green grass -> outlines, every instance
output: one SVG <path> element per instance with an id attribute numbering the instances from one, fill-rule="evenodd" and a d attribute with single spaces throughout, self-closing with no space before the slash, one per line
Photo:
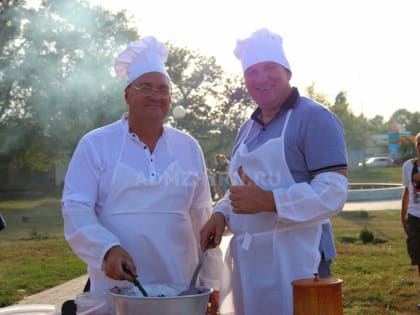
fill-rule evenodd
<path id="1" fill-rule="evenodd" d="M 384 168 L 352 168 L 348 170 L 349 177 L 349 181 L 355 183 L 359 182 L 382 183 L 402 183 L 402 170 L 401 166 L 391 166 Z"/>
<path id="2" fill-rule="evenodd" d="M 0 307 L 12 304 L 20 300 L 26 295 L 30 295 L 58 285 L 66 281 L 86 273 L 86 267 L 72 252 L 63 237 L 63 223 L 58 199 L 50 198 L 32 200 L 0 202 L 0 211 L 7 221 L 7 227 L 0 234 Z"/>
<path id="3" fill-rule="evenodd" d="M 416 267 L 410 265 L 405 245 L 405 236 L 401 227 L 399 210 L 384 209 L 384 211 L 361 211 L 343 212 L 332 219 L 338 254 L 332 265 L 333 276 L 342 279 L 344 314 L 348 315 L 391 314 L 419 314 L 415 307 L 420 301 L 420 279 L 417 275 Z M 36 198 L 22 201 L 13 200 L 0 202 L 0 211 L 7 220 L 7 227 L 0 234 L 0 307 L 15 303 L 25 296 L 39 292 L 84 274 L 86 270 L 85 266 L 71 251 L 63 237 L 63 225 L 58 198 Z M 400 167 L 381 169 L 350 170 L 350 182 L 384 182 L 397 183 L 401 181 Z M 359 233 L 365 227 L 374 233 L 374 243 L 364 244 L 359 240 Z"/>
<path id="4" fill-rule="evenodd" d="M 417 268 L 411 265 L 406 251 L 405 236 L 400 223 L 400 214 L 398 210 L 387 210 L 385 211 L 361 211 L 343 212 L 332 219 L 338 255 L 333 264 L 332 268 L 334 276 L 343 280 L 343 295 L 344 313 L 349 315 L 364 314 L 418 314 L 415 304 L 420 303 L 420 279 L 417 275 Z M 364 244 L 359 240 L 359 233 L 365 227 L 374 232 L 374 243 Z"/>

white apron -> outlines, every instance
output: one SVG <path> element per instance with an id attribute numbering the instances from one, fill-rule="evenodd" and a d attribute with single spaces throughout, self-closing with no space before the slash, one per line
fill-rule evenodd
<path id="1" fill-rule="evenodd" d="M 291 281 L 303 278 L 311 278 L 317 270 L 320 259 L 319 246 L 322 228 L 322 224 L 326 220 L 299 223 L 280 221 L 276 213 L 265 212 L 256 214 L 236 214 L 231 211 L 228 224 L 233 234 L 225 259 L 225 265 L 221 291 L 221 314 L 252 315 L 293 315 L 293 301 Z M 278 188 L 287 188 L 295 183 L 287 165 L 285 157 L 284 138 L 285 131 L 292 111 L 289 110 L 280 138 L 271 139 L 253 152 L 248 152 L 245 144 L 241 143 L 231 162 L 229 172 L 233 185 L 243 185 L 237 173 L 238 167 L 242 166 L 245 173 L 259 186 L 265 190 L 272 190 Z M 248 134 L 252 124 L 250 126 L 246 133 Z"/>
<path id="2" fill-rule="evenodd" d="M 119 238 L 122 247 L 127 250 L 134 260 L 141 283 L 188 283 L 198 260 L 198 249 L 188 211 L 194 185 L 198 177 L 190 172 L 182 172 L 172 153 L 173 161 L 157 180 L 151 180 L 123 163 L 124 149 L 129 134 L 125 131 L 120 154 L 114 173 L 108 198 L 103 212 L 98 213 L 99 221 L 108 229 Z M 119 281 L 111 279 L 105 276 L 102 270 L 89 267 L 88 270 L 91 281 L 91 290 L 106 290 L 116 286 L 122 287 L 132 285 L 126 281 Z M 166 140 L 161 137 L 156 146 L 156 150 L 161 145 L 169 145 Z M 180 183 L 175 179 L 182 179 L 182 185 L 173 183 Z"/>

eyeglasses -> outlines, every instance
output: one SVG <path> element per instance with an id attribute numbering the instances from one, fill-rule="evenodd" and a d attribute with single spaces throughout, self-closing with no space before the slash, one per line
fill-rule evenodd
<path id="1" fill-rule="evenodd" d="M 136 86 L 133 85 L 132 87 L 136 90 L 142 95 L 147 97 L 151 97 L 155 92 L 160 97 L 169 97 L 171 94 L 171 90 L 168 88 L 160 88 L 156 89 L 148 85 L 144 85 Z"/>

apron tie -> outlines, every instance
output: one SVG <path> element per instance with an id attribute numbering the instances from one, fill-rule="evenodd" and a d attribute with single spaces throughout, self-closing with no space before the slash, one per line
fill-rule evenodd
<path id="1" fill-rule="evenodd" d="M 239 242 L 240 240 L 242 249 L 247 250 L 249 249 L 252 242 L 252 234 L 251 234 L 247 232 L 241 234 L 238 236 L 238 240 Z"/>

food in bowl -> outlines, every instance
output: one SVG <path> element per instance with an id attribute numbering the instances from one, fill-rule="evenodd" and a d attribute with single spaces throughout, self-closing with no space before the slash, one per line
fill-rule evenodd
<path id="1" fill-rule="evenodd" d="M 148 285 L 147 287 L 148 297 L 167 297 L 176 296 L 179 289 L 177 286 L 171 285 L 159 284 L 156 284 L 152 285 Z M 128 288 L 123 288 L 115 287 L 112 291 L 113 293 L 134 297 L 144 297 L 140 290 L 135 286 Z"/>
<path id="2" fill-rule="evenodd" d="M 205 314 L 210 295 L 214 290 L 204 286 L 196 286 L 203 293 L 183 296 L 178 296 L 178 294 L 186 289 L 189 285 L 165 284 L 144 284 L 144 287 L 150 296 L 144 297 L 138 289 L 134 287 L 130 288 L 113 288 L 108 292 L 112 297 L 115 307 L 116 315 L 186 315 L 201 315 Z"/>

